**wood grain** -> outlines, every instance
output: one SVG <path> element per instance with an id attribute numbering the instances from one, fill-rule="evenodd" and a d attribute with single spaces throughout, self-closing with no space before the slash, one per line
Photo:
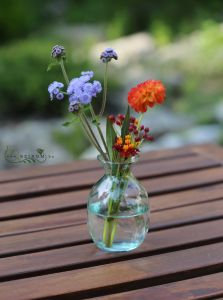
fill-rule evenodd
<path id="1" fill-rule="evenodd" d="M 223 298 L 223 180 L 223 151 L 221 147 L 207 144 L 202 146 L 189 146 L 182 148 L 142 154 L 141 159 L 134 169 L 134 173 L 146 188 L 150 197 L 152 210 L 150 231 L 144 243 L 137 249 L 129 253 L 109 254 L 98 250 L 91 240 L 86 227 L 86 202 L 90 187 L 103 173 L 97 161 L 81 161 L 57 166 L 35 167 L 0 172 L 0 300 L 63 299 L 105 299 L 198 300 L 219 299 Z"/>
<path id="2" fill-rule="evenodd" d="M 89 187 L 99 179 L 103 174 L 103 170 L 101 169 L 85 171 L 84 173 L 72 174 L 66 174 L 33 179 L 29 179 L 22 181 L 6 183 L 2 183 L 0 186 L 0 200 L 4 201 L 7 199 L 20 199 L 24 197 L 47 194 L 51 193 L 62 192 L 81 189 Z M 178 173 L 195 170 L 206 169 L 202 172 L 207 172 L 207 168 L 211 167 L 215 170 L 221 170 L 222 177 L 223 170 L 214 167 L 220 166 L 219 163 L 212 159 L 206 159 L 202 157 L 187 157 L 185 158 L 178 158 L 173 161 L 165 161 L 152 163 L 137 165 L 134 172 L 135 176 L 139 178 L 149 178 Z"/>
<path id="3" fill-rule="evenodd" d="M 1 259 L 0 280 L 6 280 L 24 277 L 24 276 L 56 272 L 72 269 L 83 268 L 119 261 L 132 259 L 143 256 L 147 257 L 166 252 L 199 246 L 212 243 L 218 241 L 223 241 L 223 220 L 208 222 L 204 224 L 189 225 L 182 228 L 177 228 L 150 233 L 143 244 L 139 248 L 132 252 L 127 253 L 111 254 L 105 253 L 97 249 L 93 243 L 89 244 L 90 242 L 86 227 L 76 228 L 74 227 L 51 231 L 44 231 L 42 236 L 38 233 L 32 234 L 35 236 L 27 235 L 23 235 L 3 240 L 3 249 L 1 249 L 1 255 L 18 255 Z M 77 242 L 76 232 L 81 240 L 82 239 L 88 240 L 88 244 L 68 247 L 67 245 Z M 38 251 L 39 252 L 21 255 L 17 254 L 24 252 Z M 59 249 L 45 251 L 54 247 L 59 247 Z"/>
<path id="4" fill-rule="evenodd" d="M 25 217 L 56 212 L 60 212 L 74 209 L 85 208 L 87 203 L 87 198 L 89 194 L 89 189 L 79 191 L 74 191 L 61 194 L 56 194 L 38 197 L 29 198 L 17 201 L 18 200 L 7 202 L 0 202 L 0 220 Z M 177 207 L 196 204 L 223 198 L 223 184 L 215 184 L 196 188 L 189 190 L 155 196 L 150 196 L 152 211 L 164 210 Z"/>
<path id="5" fill-rule="evenodd" d="M 155 212 L 151 214 L 151 225 L 150 230 L 158 230 L 172 227 L 176 226 L 180 226 L 192 223 L 201 222 L 218 219 L 223 217 L 223 200 L 218 200 L 216 201 L 202 203 L 195 205 L 193 205 L 193 209 L 189 206 L 178 207 L 173 209 L 167 213 L 165 211 L 161 211 Z M 84 224 L 87 220 L 87 209 L 81 209 L 79 210 L 71 210 L 66 212 L 51 214 L 43 215 L 34 217 L 30 217 L 6 221 L 1 221 L 0 232 L 0 237 L 14 234 L 18 234 L 39 231 L 67 226 Z"/>
<path id="6" fill-rule="evenodd" d="M 150 299 L 155 300 L 193 300 L 212 299 L 216 299 L 220 300 L 219 296 L 223 295 L 223 285 L 222 287 L 223 279 L 223 272 L 191 279 L 171 283 L 143 289 L 133 291 L 129 292 L 120 293 L 120 294 L 107 295 L 103 297 L 97 297 L 93 299 L 95 300 L 140 300 L 146 300 Z"/>
<path id="7" fill-rule="evenodd" d="M 223 264 L 222 242 L 216 244 L 208 245 L 190 249 L 158 255 L 151 258 L 141 258 L 93 267 L 46 275 L 0 283 L 0 288 L 1 300 L 8 300 L 45 299 L 49 299 L 55 296 L 58 299 L 66 299 L 66 295 L 70 297 L 76 297 L 81 300 L 80 296 L 88 296 L 97 295 L 100 291 L 100 296 L 108 292 L 112 293 L 125 291 L 127 287 L 135 289 L 161 283 L 166 283 L 170 280 L 177 280 L 186 279 L 185 277 L 197 276 L 202 271 L 205 276 L 205 272 L 215 271 L 216 272 L 222 270 Z"/>
<path id="8" fill-rule="evenodd" d="M 93 169 L 92 170 L 101 168 L 99 165 L 98 161 L 94 160 L 78 160 L 76 161 L 58 165 L 40 166 L 36 166 L 20 168 L 13 168 L 13 172 L 9 170 L 0 171 L 0 182 L 9 182 L 13 181 L 30 179 L 47 176 L 53 176 L 59 174 L 73 173 L 89 171 L 89 169 Z M 197 153 L 190 148 L 192 147 L 185 146 L 187 147 L 182 147 L 178 149 L 168 149 L 164 151 L 163 150 L 157 151 L 151 151 L 147 153 L 141 153 L 141 161 L 145 160 L 149 162 L 160 160 L 169 160 L 174 159 L 178 157 L 197 156 Z"/>

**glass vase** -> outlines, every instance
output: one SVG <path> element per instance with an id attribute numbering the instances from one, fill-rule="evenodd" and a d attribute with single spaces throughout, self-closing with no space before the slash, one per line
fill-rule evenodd
<path id="1" fill-rule="evenodd" d="M 130 162 L 116 163 L 103 160 L 101 156 L 97 156 L 106 171 L 104 175 L 92 188 L 88 200 L 88 229 L 93 240 L 97 247 L 104 251 L 111 252 L 120 252 L 133 250 L 141 245 L 145 238 L 149 228 L 149 217 L 150 209 L 147 192 L 145 189 L 133 175 L 131 169 L 132 165 L 138 159 L 134 156 Z"/>

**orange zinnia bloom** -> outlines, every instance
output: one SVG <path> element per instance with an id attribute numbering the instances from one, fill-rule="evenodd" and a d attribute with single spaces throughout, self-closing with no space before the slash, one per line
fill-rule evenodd
<path id="1" fill-rule="evenodd" d="M 147 106 L 152 107 L 156 104 L 162 104 L 164 100 L 166 95 L 166 91 L 164 86 L 161 81 L 157 80 L 149 80 L 139 84 L 131 89 L 128 94 L 128 102 L 131 107 L 137 112 L 146 112 L 147 110 Z"/>

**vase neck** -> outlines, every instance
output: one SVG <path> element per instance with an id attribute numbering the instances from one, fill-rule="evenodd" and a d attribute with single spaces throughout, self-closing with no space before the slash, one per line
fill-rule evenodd
<path id="1" fill-rule="evenodd" d="M 132 175 L 132 170 L 131 172 L 132 166 L 132 164 L 137 160 L 133 159 L 131 161 L 118 163 L 116 162 L 107 161 L 103 160 L 99 155 L 98 159 L 103 167 L 106 175 L 118 177 L 123 177 L 127 176 Z"/>

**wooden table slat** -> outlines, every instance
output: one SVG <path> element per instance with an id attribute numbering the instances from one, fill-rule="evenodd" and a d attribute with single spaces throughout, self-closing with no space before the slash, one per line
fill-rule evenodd
<path id="1" fill-rule="evenodd" d="M 14 256 L 1 259 L 0 280 L 20 278 L 26 276 L 30 273 L 32 276 L 37 274 L 52 273 L 52 270 L 57 271 L 81 268 L 130 259 L 138 257 L 156 255 L 161 253 L 209 244 L 222 241 L 223 243 L 223 220 L 217 220 L 219 221 L 207 222 L 204 224 L 189 225 L 182 228 L 177 228 L 155 232 L 151 232 L 141 247 L 132 252 L 116 254 L 98 253 L 93 243 L 69 247 L 65 246 L 73 243 L 71 242 L 76 239 L 75 234 L 77 231 L 73 228 L 74 232 L 65 229 L 58 231 L 46 231 L 41 235 L 39 232 L 35 237 L 30 243 L 30 239 L 19 239 L 19 236 L 13 240 L 7 242 L 3 241 L 7 248 L 1 249 L 0 255 L 10 255 L 14 252 Z M 81 228 L 83 235 L 81 238 L 90 239 L 85 226 L 85 228 Z M 19 251 L 35 251 L 39 252 L 21 255 L 18 255 Z M 51 247 L 56 246 L 61 248 L 47 251 L 45 250 Z M 40 252 L 41 246 L 44 251 Z M 34 247 L 36 240 L 36 249 Z"/>
<path id="2" fill-rule="evenodd" d="M 23 180 L 30 179 L 47 176 L 52 176 L 60 174 L 83 172 L 100 168 L 98 161 L 94 160 L 78 160 L 80 161 L 71 162 L 63 164 L 57 165 L 40 166 L 19 168 L 18 169 L 14 168 L 12 173 L 12 170 L 8 170 L 0 171 L 0 182 L 10 182 L 19 180 Z M 182 157 L 187 157 L 200 155 L 188 146 L 177 149 L 169 149 L 165 151 L 153 151 L 146 153 L 141 154 L 141 161 L 147 160 L 145 161 L 151 162 L 161 160 L 169 160 Z"/>
<path id="3" fill-rule="evenodd" d="M 85 208 L 87 204 L 87 198 L 89 194 L 89 189 L 86 190 L 67 192 L 68 193 L 48 195 L 46 196 L 35 197 L 17 201 L 18 200 L 11 200 L 9 204 L 9 202 L 0 202 L 0 220 L 25 217 L 55 212 L 61 212 L 67 210 Z M 189 190 L 184 191 L 176 192 L 172 194 L 165 194 L 157 196 L 152 196 L 149 194 L 152 207 L 152 211 L 164 210 L 182 206 L 197 204 L 222 198 L 223 194 L 223 183 L 221 184 L 215 184 L 200 188 L 200 187 Z"/>
<path id="4" fill-rule="evenodd" d="M 146 300 L 150 299 L 155 300 L 196 300 L 215 299 L 220 300 L 223 295 L 223 285 L 222 287 L 223 279 L 223 272 L 213 274 L 196 278 L 184 280 L 183 281 L 170 283 L 142 289 L 133 291 L 99 297 L 94 298 L 94 300 L 130 300 Z"/>
<path id="5" fill-rule="evenodd" d="M 32 167 L 0 172 L 0 300 L 40 300 L 93 299 L 111 299 L 193 300 L 219 299 L 223 298 L 223 183 L 223 149 L 217 145 L 207 144 L 142 154 L 139 162 L 134 169 L 134 173 L 146 188 L 151 200 L 151 227 L 144 243 L 137 249 L 129 253 L 109 254 L 98 250 L 92 242 L 86 228 L 86 202 L 90 187 L 103 173 L 97 161 L 83 161 L 55 166 Z"/>
<path id="6" fill-rule="evenodd" d="M 47 193 L 57 192 L 61 192 L 86 188 L 91 186 L 98 179 L 103 175 L 103 169 L 88 171 L 83 173 L 79 173 L 77 177 L 73 174 L 69 174 L 33 179 L 23 181 L 7 183 L 2 183 L 0 191 L 0 200 L 15 199 Z M 219 163 L 212 159 L 208 159 L 201 157 L 189 157 L 184 158 L 178 158 L 173 161 L 168 161 L 136 165 L 134 175 L 139 178 L 151 178 L 151 180 L 156 180 L 151 177 L 154 177 L 180 173 L 188 171 L 204 169 L 212 167 L 212 170 L 218 169 L 223 172 L 219 167 Z M 174 177 L 179 175 L 170 175 Z M 207 170 L 203 170 L 205 173 Z"/>
<path id="7" fill-rule="evenodd" d="M 218 219 L 223 217 L 223 201 L 220 200 L 194 205 L 192 210 L 190 206 L 186 206 L 174 208 L 166 213 L 165 211 L 155 212 L 152 215 L 152 222 L 150 230 L 158 230 L 172 227 L 176 226 L 180 226 L 192 223 L 201 222 Z M 86 209 L 80 209 L 66 212 L 51 214 L 44 215 L 33 217 L 4 221 L 1 222 L 0 231 L 0 237 L 13 234 L 19 234 L 27 232 L 33 232 L 53 228 L 57 228 L 65 226 L 78 225 L 86 223 L 87 217 L 87 213 Z"/>
<path id="8" fill-rule="evenodd" d="M 223 266 L 223 253 L 222 251 L 223 243 L 219 243 L 170 253 L 162 254 L 148 258 L 144 258 L 132 259 L 127 261 L 117 262 L 110 264 L 63 272 L 22 279 L 1 283 L 0 288 L 1 300 L 21 300 L 41 298 L 49 298 L 54 296 L 58 297 L 62 295 L 66 300 L 66 295 L 77 297 L 98 295 L 99 290 L 101 295 L 105 292 L 122 292 L 127 286 L 131 286 L 132 289 L 142 287 L 161 282 L 166 283 L 173 280 L 177 281 L 188 278 L 186 276 L 198 276 L 202 271 L 205 276 L 205 272 L 216 271 L 222 270 Z"/>

